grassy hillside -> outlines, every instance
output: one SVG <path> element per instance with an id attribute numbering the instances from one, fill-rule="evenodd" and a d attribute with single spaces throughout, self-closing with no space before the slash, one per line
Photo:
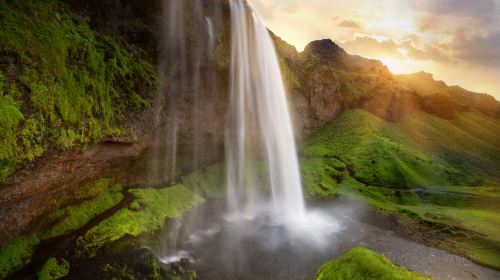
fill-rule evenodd
<path id="1" fill-rule="evenodd" d="M 500 178 L 500 148 L 494 143 L 500 143 L 500 120 L 489 118 L 477 113 L 462 113 L 454 120 L 449 121 L 424 113 L 414 114 L 395 123 L 383 120 L 363 110 L 352 110 L 346 112 L 338 119 L 314 135 L 310 140 L 304 152 L 306 170 L 319 161 L 334 169 L 325 172 L 324 177 L 335 177 L 334 185 L 338 185 L 345 177 L 350 176 L 361 182 L 372 186 L 398 188 L 424 187 L 438 189 L 454 186 L 472 187 L 485 185 Z M 310 196 L 321 195 L 321 190 L 308 189 Z M 316 176 L 310 176 L 306 171 L 306 180 L 314 180 Z"/>
<path id="2" fill-rule="evenodd" d="M 327 197 L 336 193 L 363 200 L 376 207 L 411 219 L 406 221 L 435 226 L 441 232 L 450 233 L 453 245 L 437 244 L 459 253 L 467 254 L 477 261 L 496 267 L 500 264 L 500 207 L 500 146 L 500 120 L 487 117 L 478 113 L 462 113 L 452 120 L 444 120 L 426 113 L 413 114 L 395 123 L 386 121 L 362 110 L 352 110 L 346 112 L 338 119 L 314 135 L 305 148 L 302 162 L 306 193 L 310 197 Z"/>
<path id="3" fill-rule="evenodd" d="M 124 134 L 123 123 L 128 113 L 148 106 L 148 93 L 155 85 L 155 75 L 152 65 L 143 59 L 141 52 L 111 38 L 93 32 L 82 18 L 72 15 L 64 3 L 55 0 L 29 1 L 2 1 L 0 3 L 0 103 L 0 114 L 7 117 L 0 120 L 0 130 L 2 137 L 0 144 L 0 180 L 14 172 L 17 166 L 34 160 L 50 147 L 65 149 L 94 142 L 105 137 Z"/>

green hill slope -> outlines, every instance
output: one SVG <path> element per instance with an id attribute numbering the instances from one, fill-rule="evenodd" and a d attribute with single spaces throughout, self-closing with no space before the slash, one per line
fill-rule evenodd
<path id="1" fill-rule="evenodd" d="M 450 186 L 482 186 L 500 178 L 500 147 L 494 143 L 500 143 L 500 120 L 487 117 L 477 113 L 461 113 L 456 119 L 449 121 L 424 113 L 413 114 L 395 123 L 383 120 L 363 110 L 352 110 L 344 113 L 341 117 L 318 132 L 310 140 L 304 152 L 305 168 L 319 160 L 334 168 L 328 175 L 336 177 L 340 183 L 344 177 L 350 176 L 367 185 L 396 188 L 422 187 L 439 189 Z M 322 193 L 315 193 L 313 189 L 308 189 L 312 197 Z"/>
<path id="2" fill-rule="evenodd" d="M 312 136 L 304 150 L 302 164 L 306 194 L 310 197 L 327 197 L 337 194 L 363 200 L 380 209 L 410 218 L 409 222 L 432 226 L 439 231 L 451 234 L 451 243 L 442 244 L 441 240 L 433 242 L 457 253 L 463 253 L 482 263 L 496 267 L 500 264 L 500 146 L 500 120 L 471 112 L 458 114 L 453 120 L 445 120 L 426 113 L 411 114 L 397 122 L 385 121 L 363 110 L 350 110 Z"/>

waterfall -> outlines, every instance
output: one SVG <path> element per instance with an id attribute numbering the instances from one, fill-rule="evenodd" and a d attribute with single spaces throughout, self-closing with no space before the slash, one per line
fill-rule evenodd
<path id="1" fill-rule="evenodd" d="M 230 97 L 226 131 L 226 147 L 228 206 L 230 213 L 251 217 L 257 215 L 263 206 L 269 202 L 273 216 L 283 223 L 291 223 L 304 217 L 304 204 L 299 167 L 293 130 L 284 87 L 278 60 L 272 40 L 268 31 L 256 15 L 240 0 L 231 0 L 231 58 Z M 267 170 L 265 178 L 269 182 L 260 182 L 260 163 Z"/>
<path id="2" fill-rule="evenodd" d="M 190 140 L 194 147 L 190 152 L 195 165 L 200 154 L 214 150 L 203 133 L 195 131 L 186 132 L 186 124 L 190 124 L 191 129 L 209 132 L 220 128 L 212 125 L 227 107 L 224 139 L 218 139 L 224 143 L 226 168 L 227 206 L 229 213 L 224 213 L 219 200 L 212 200 L 186 217 L 180 222 L 167 226 L 167 233 L 160 249 L 160 259 L 166 263 L 194 256 L 198 242 L 216 242 L 221 237 L 224 241 L 221 247 L 215 248 L 229 271 L 237 273 L 239 269 L 247 265 L 245 242 L 250 238 L 261 241 L 257 246 L 274 249 L 293 244 L 307 244 L 322 249 L 330 236 L 340 228 L 336 221 L 313 209 L 305 210 L 298 160 L 292 124 L 278 59 L 272 39 L 266 28 L 244 0 L 229 0 L 231 17 L 231 39 L 226 42 L 225 23 L 221 7 L 215 6 L 208 15 L 199 11 L 211 10 L 199 5 L 203 1 L 165 0 L 169 5 L 169 36 L 166 36 L 165 69 L 166 76 L 175 81 L 166 91 L 168 134 L 164 137 L 174 151 L 171 163 L 174 167 L 190 155 L 182 152 L 183 157 L 176 157 L 177 139 Z M 210 56 L 226 49 L 230 40 L 230 54 L 229 69 L 229 102 L 214 106 L 214 100 L 220 100 L 221 96 L 216 95 L 216 61 Z M 195 34 L 203 34 L 201 40 L 190 41 L 196 36 L 185 37 L 185 33 L 193 27 L 192 22 L 199 28 Z M 177 11 L 181 7 L 183 13 Z"/>
<path id="3" fill-rule="evenodd" d="M 214 51 L 222 33 L 223 19 L 221 15 L 222 11 L 222 3 L 218 1 L 163 0 L 163 12 L 161 20 L 162 27 L 159 49 L 158 65 L 159 89 L 154 100 L 155 125 L 156 129 L 153 140 L 152 162 L 150 168 L 150 179 L 156 181 L 169 181 L 174 179 L 183 172 L 189 172 L 198 168 L 209 160 L 213 160 L 216 154 L 221 152 L 220 144 L 214 140 L 218 124 L 223 122 L 220 116 L 220 121 L 207 124 L 207 116 L 216 116 L 217 75 Z"/>

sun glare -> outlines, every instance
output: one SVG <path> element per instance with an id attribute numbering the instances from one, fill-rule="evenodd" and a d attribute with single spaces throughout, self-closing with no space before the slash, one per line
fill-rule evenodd
<path id="1" fill-rule="evenodd" d="M 409 59 L 405 59 L 389 58 L 385 57 L 387 58 L 380 58 L 379 60 L 385 65 L 386 65 L 393 74 L 405 74 L 412 73 L 420 71 L 425 68 L 421 65 L 425 63 L 424 62 L 420 62 Z"/>

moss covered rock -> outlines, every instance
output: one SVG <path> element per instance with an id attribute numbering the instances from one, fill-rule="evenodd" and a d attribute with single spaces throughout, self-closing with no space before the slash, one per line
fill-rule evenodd
<path id="1" fill-rule="evenodd" d="M 59 279 L 64 277 L 69 273 L 70 267 L 69 263 L 66 260 L 62 259 L 51 258 L 47 260 L 47 261 L 40 272 L 38 274 L 38 279 L 41 280 L 54 280 Z"/>
<path id="2" fill-rule="evenodd" d="M 21 236 L 9 241 L 0 248 L 0 279 L 3 279 L 9 274 L 15 270 L 20 268 L 29 262 L 31 258 L 33 251 L 33 247 L 41 241 L 37 237 L 31 237 Z"/>
<path id="3" fill-rule="evenodd" d="M 355 247 L 339 258 L 326 263 L 320 267 L 315 277 L 316 280 L 361 280 L 365 279 L 394 280 L 430 280 L 431 278 L 407 270 L 394 264 L 381 254 L 369 250 L 363 247 Z"/>
<path id="4" fill-rule="evenodd" d="M 177 185 L 163 189 L 134 189 L 129 191 L 135 196 L 136 200 L 140 205 L 144 205 L 143 209 L 135 209 L 125 208 L 121 209 L 112 216 L 92 228 L 77 240 L 77 245 L 84 255 L 95 256 L 98 250 L 110 242 L 118 240 L 126 236 L 138 236 L 142 234 L 155 231 L 159 229 L 164 225 L 167 218 L 178 218 L 192 208 L 205 201 L 202 197 L 182 185 Z"/>

